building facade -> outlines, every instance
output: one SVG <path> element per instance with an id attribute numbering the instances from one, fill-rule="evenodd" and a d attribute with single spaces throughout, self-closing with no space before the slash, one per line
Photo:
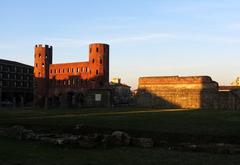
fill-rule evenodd
<path id="1" fill-rule="evenodd" d="M 112 96 L 112 105 L 115 106 L 128 106 L 133 104 L 133 96 L 131 91 L 131 87 L 125 84 L 121 83 L 121 79 L 119 78 L 113 78 L 111 82 L 110 83 L 111 92 Z"/>
<path id="2" fill-rule="evenodd" d="M 33 100 L 33 67 L 31 66 L 16 62 L 7 60 L 0 59 L 0 106 L 13 106 L 17 107 L 24 106 L 31 106 L 31 104 Z"/>
<path id="3" fill-rule="evenodd" d="M 105 105 L 108 94 L 103 94 L 102 92 L 108 93 L 109 77 L 109 45 L 100 43 L 89 44 L 89 60 L 84 62 L 65 63 L 59 64 L 53 64 L 52 61 L 53 52 L 53 48 L 46 45 L 35 45 L 34 62 L 34 78 L 35 82 L 34 93 L 34 104 L 38 106 L 64 106 L 68 107 L 75 106 L 82 106 L 90 102 L 93 106 L 95 101 L 97 105 Z M 95 98 L 95 100 L 91 101 L 85 98 Z M 95 90 L 96 95 L 93 94 Z"/>

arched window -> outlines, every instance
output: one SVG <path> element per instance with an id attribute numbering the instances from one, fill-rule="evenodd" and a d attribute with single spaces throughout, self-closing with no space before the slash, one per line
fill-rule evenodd
<path id="1" fill-rule="evenodd" d="M 96 69 L 96 75 L 100 74 L 99 73 L 98 69 L 97 71 Z"/>
<path id="2" fill-rule="evenodd" d="M 92 59 L 92 63 L 96 62 L 94 61 L 96 60 Z"/>
<path id="3" fill-rule="evenodd" d="M 100 51 L 98 50 L 100 49 L 96 48 L 96 52 Z"/>

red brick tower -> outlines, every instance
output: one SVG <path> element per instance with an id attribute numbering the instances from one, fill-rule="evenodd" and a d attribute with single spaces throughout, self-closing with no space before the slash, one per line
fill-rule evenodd
<path id="1" fill-rule="evenodd" d="M 50 47 L 47 45 L 43 46 L 41 45 L 37 45 L 35 46 L 34 61 L 34 78 L 35 82 L 34 97 L 38 99 L 36 99 L 34 100 L 39 100 L 39 102 L 34 104 L 44 104 L 44 100 L 48 94 L 48 92 L 49 86 L 48 88 L 49 82 L 48 83 L 49 77 L 49 67 L 51 63 L 52 65 L 52 46 Z"/>
<path id="2" fill-rule="evenodd" d="M 91 72 L 91 78 L 97 80 L 95 86 L 96 87 L 100 87 L 107 86 L 109 82 L 109 45 L 100 43 L 89 44 L 89 64 Z"/>

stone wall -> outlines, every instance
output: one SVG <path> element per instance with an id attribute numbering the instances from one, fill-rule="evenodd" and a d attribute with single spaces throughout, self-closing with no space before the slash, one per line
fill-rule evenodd
<path id="1" fill-rule="evenodd" d="M 218 83 L 212 80 L 210 77 L 206 76 L 181 77 L 178 76 L 171 76 L 167 77 L 141 77 L 139 80 L 138 94 L 136 95 L 137 105 L 141 107 L 164 108 L 176 108 L 197 109 L 201 108 L 206 109 L 236 109 L 239 98 L 231 92 L 229 90 L 228 94 L 223 94 L 218 91 Z"/>

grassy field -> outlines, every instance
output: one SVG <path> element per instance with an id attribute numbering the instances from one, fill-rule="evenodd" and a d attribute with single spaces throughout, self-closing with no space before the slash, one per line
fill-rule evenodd
<path id="1" fill-rule="evenodd" d="M 234 165 L 239 164 L 240 159 L 240 155 L 224 155 L 203 153 L 199 153 L 181 152 L 164 150 L 159 148 L 151 149 L 129 148 L 105 149 L 98 150 L 96 149 L 89 150 L 75 149 L 60 148 L 52 146 L 36 144 L 37 143 L 11 140 L 11 139 L 0 138 L 0 164 L 3 165 L 102 165 L 130 165 L 134 164 L 139 165 L 157 165 L 161 164 L 168 165 L 217 165 Z"/>
<path id="2" fill-rule="evenodd" d="M 95 127 L 134 131 L 142 131 L 160 133 L 180 133 L 198 135 L 206 135 L 229 136 L 240 136 L 240 112 L 236 111 L 196 110 L 164 110 L 154 109 L 118 108 L 112 109 L 93 109 L 71 110 L 4 110 L 0 110 L 0 125 L 5 126 L 17 124 L 25 125 L 38 126 L 50 128 L 59 128 L 79 124 L 84 124 Z"/>
<path id="3" fill-rule="evenodd" d="M 126 131 L 132 135 L 136 135 L 149 136 L 155 138 L 159 138 L 164 137 L 178 140 L 185 136 L 187 141 L 193 137 L 203 141 L 205 137 L 215 137 L 209 139 L 214 140 L 219 138 L 225 140 L 230 140 L 239 143 L 240 135 L 240 112 L 236 111 L 187 110 L 168 110 L 152 109 L 130 108 L 114 108 L 112 109 L 86 109 L 58 110 L 54 109 L 46 110 L 16 110 L 10 109 L 6 110 L 0 109 L 0 127 L 7 127 L 13 125 L 24 125 L 33 128 L 40 128 L 58 131 L 79 124 L 84 124 L 102 130 L 122 130 Z M 12 139 L 7 139 L 2 137 L 0 140 L 0 164 L 91 164 L 237 164 L 240 160 L 240 155 L 222 155 L 207 153 L 198 153 L 171 151 L 165 149 L 157 148 L 150 149 L 130 148 L 100 149 L 90 150 L 59 148 L 51 146 L 30 142 L 17 141 Z"/>

